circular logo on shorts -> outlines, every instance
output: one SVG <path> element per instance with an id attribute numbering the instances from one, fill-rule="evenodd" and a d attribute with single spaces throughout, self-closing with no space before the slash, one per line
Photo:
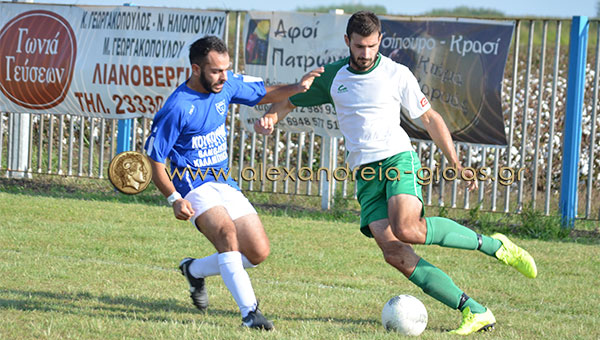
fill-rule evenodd
<path id="1" fill-rule="evenodd" d="M 48 109 L 60 104 L 64 99 L 69 89 L 73 74 L 77 49 L 75 36 L 71 27 L 65 19 L 55 13 L 41 10 L 35 10 L 20 14 L 7 23 L 0 31 L 0 58 L 2 65 L 0 69 L 0 90 L 11 101 L 23 107 L 33 109 Z"/>
<path id="2" fill-rule="evenodd" d="M 127 194 L 136 194 L 141 192 L 146 189 L 150 182 L 152 177 L 152 171 L 150 163 L 146 156 L 138 152 L 132 151 L 126 151 L 120 153 L 112 159 L 109 165 L 109 178 L 112 184 L 121 192 Z"/>

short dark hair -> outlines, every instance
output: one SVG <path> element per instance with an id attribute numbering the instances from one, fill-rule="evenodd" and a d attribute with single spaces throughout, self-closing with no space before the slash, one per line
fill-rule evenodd
<path id="1" fill-rule="evenodd" d="M 351 16 L 349 20 L 347 25 L 346 32 L 349 40 L 352 33 L 356 33 L 363 37 L 367 37 L 376 32 L 381 34 L 381 23 L 378 17 L 374 13 L 370 11 L 366 11 L 362 10 L 355 13 Z"/>
<path id="2" fill-rule="evenodd" d="M 211 51 L 215 51 L 221 54 L 228 53 L 227 47 L 223 41 L 219 38 L 215 36 L 206 36 L 195 41 L 190 47 L 189 59 L 191 64 L 195 64 L 202 65 L 206 57 Z"/>

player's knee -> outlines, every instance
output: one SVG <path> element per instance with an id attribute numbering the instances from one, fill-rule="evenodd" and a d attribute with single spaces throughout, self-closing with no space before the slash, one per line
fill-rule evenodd
<path id="1" fill-rule="evenodd" d="M 414 236 L 414 232 L 412 229 L 405 225 L 406 226 L 401 226 L 394 228 L 394 235 L 401 241 L 407 243 L 412 243 L 413 241 Z"/>
<path id="2" fill-rule="evenodd" d="M 235 247 L 237 251 L 238 245 L 238 241 L 236 232 L 235 228 L 220 228 L 217 232 L 216 238 L 223 244 L 229 246 Z"/>
<path id="3" fill-rule="evenodd" d="M 255 247 L 247 252 L 246 256 L 250 262 L 254 265 L 257 265 L 264 261 L 269 256 L 270 252 L 270 247 L 268 241 L 267 241 Z"/>
<path id="4" fill-rule="evenodd" d="M 395 236 L 402 242 L 411 244 L 420 243 L 421 227 L 421 222 L 408 219 L 404 219 L 392 224 L 392 230 Z"/>
<path id="5" fill-rule="evenodd" d="M 270 252 L 270 248 L 267 244 L 265 247 L 263 247 L 256 252 L 256 254 L 251 261 L 253 264 L 257 265 L 265 260 L 269 256 Z"/>

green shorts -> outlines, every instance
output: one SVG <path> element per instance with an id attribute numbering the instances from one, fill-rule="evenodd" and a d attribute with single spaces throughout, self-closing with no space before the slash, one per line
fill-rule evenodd
<path id="1" fill-rule="evenodd" d="M 417 177 L 417 172 L 421 166 L 417 153 L 413 151 L 408 151 L 397 154 L 386 159 L 362 165 L 356 173 L 357 183 L 357 195 L 358 201 L 361 207 L 360 222 L 360 229 L 363 234 L 369 237 L 373 237 L 369 228 L 369 223 L 383 219 L 388 218 L 388 209 L 387 202 L 390 197 L 400 194 L 408 194 L 416 196 L 423 202 L 422 193 L 422 189 Z M 424 217 L 424 204 L 420 215 Z"/>

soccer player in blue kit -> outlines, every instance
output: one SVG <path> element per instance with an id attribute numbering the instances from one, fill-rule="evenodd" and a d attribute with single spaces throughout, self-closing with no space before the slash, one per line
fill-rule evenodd
<path id="1" fill-rule="evenodd" d="M 191 220 L 199 231 L 213 244 L 217 252 L 201 259 L 185 258 L 180 263 L 179 268 L 188 281 L 193 303 L 199 310 L 205 310 L 209 304 L 204 279 L 209 276 L 220 275 L 241 311 L 243 327 L 269 330 L 273 328 L 272 322 L 266 319 L 258 308 L 258 304 L 246 268 L 254 267 L 266 259 L 270 251 L 269 241 L 257 213 L 233 179 L 228 176 L 228 161 L 226 119 L 229 103 L 236 103 L 250 106 L 280 101 L 309 89 L 315 77 L 319 76 L 323 69 L 319 68 L 308 73 L 296 84 L 265 87 L 262 79 L 229 72 L 230 60 L 225 44 L 218 37 L 208 36 L 195 41 L 190 47 L 191 77 L 174 91 L 154 118 L 150 135 L 147 140 L 145 146 L 153 171 L 153 181 L 172 207 L 176 218 L 182 220 Z M 165 163 L 167 157 L 171 162 L 171 176 L 167 173 Z M 173 175 L 176 171 L 183 176 Z"/>

